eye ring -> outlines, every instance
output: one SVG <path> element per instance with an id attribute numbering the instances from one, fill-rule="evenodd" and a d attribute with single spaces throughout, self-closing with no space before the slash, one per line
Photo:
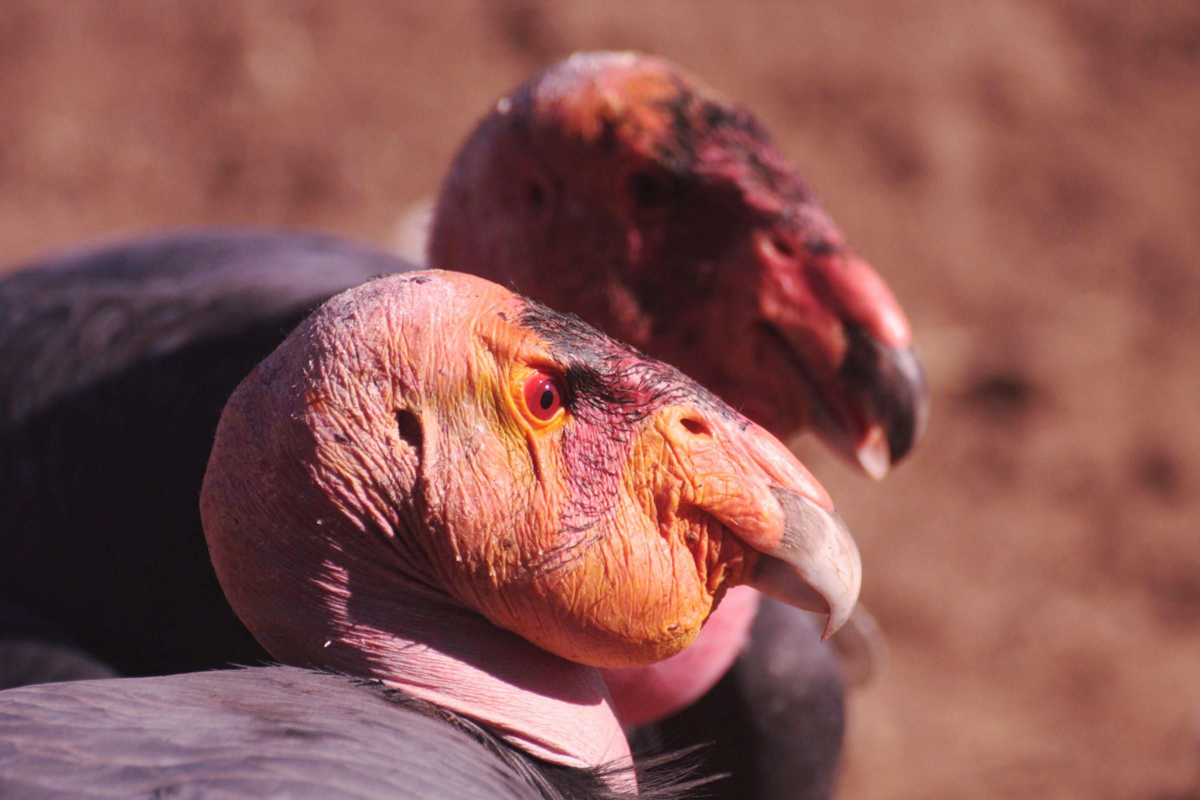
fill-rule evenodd
<path id="1" fill-rule="evenodd" d="M 523 391 L 523 396 L 528 413 L 539 422 L 550 422 L 561 412 L 565 404 L 565 387 L 560 377 L 539 370 L 525 380 Z"/>

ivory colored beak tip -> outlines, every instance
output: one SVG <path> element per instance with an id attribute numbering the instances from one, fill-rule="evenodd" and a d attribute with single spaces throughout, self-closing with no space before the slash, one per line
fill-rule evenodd
<path id="1" fill-rule="evenodd" d="M 862 573 L 861 557 L 856 544 L 845 522 L 836 511 L 830 511 L 829 515 L 832 525 L 841 535 L 836 538 L 843 548 L 843 556 L 837 560 L 837 571 L 843 582 L 844 591 L 836 594 L 827 594 L 826 598 L 830 608 L 826 626 L 822 636 L 822 641 L 826 640 L 842 628 L 852 616 L 855 610 L 861 589 Z"/>
<path id="2" fill-rule="evenodd" d="M 832 609 L 828 616 L 826 625 L 821 638 L 823 642 L 828 639 L 836 633 L 844 626 L 851 616 L 855 607 L 857 598 L 857 593 L 856 591 L 854 601 L 840 607 Z"/>
<path id="3" fill-rule="evenodd" d="M 827 639 L 843 626 L 852 614 L 860 592 L 862 575 L 861 559 L 856 545 L 845 523 L 835 510 L 823 508 L 811 500 L 790 490 L 774 487 L 773 491 L 784 510 L 786 520 L 783 535 L 778 544 L 765 551 L 748 583 L 765 594 L 792 606 L 829 614 L 822 638 Z"/>
<path id="4" fill-rule="evenodd" d="M 876 480 L 881 480 L 887 476 L 891 467 L 891 454 L 886 435 L 881 426 L 873 426 L 865 440 L 856 451 L 856 456 L 860 466 L 867 475 Z"/>

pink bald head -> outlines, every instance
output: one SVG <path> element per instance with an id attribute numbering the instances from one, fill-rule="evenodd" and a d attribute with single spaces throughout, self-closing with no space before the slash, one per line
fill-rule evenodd
<path id="1" fill-rule="evenodd" d="M 562 61 L 496 105 L 464 146 L 439 197 L 430 246 L 430 263 L 443 268 L 477 272 L 586 319 L 611 334 L 676 365 L 781 438 L 812 427 L 839 453 L 877 478 L 910 451 L 920 436 L 928 398 L 905 314 L 882 279 L 846 246 L 844 238 L 795 169 L 786 162 L 757 119 L 664 60 L 627 53 L 590 53 Z"/>

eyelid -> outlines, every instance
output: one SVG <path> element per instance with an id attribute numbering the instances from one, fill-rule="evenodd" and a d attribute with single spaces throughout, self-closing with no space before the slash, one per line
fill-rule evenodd
<path id="1" fill-rule="evenodd" d="M 549 423 L 564 411 L 563 395 L 565 393 L 560 381 L 556 376 L 540 371 L 526 379 L 524 387 L 524 395 L 525 405 L 529 412 L 538 420 L 545 423 Z"/>
<path id="2" fill-rule="evenodd" d="M 555 365 L 529 363 L 517 373 L 513 388 L 513 400 L 529 424 L 536 430 L 544 430 L 558 425 L 570 415 L 571 391 L 565 375 L 561 369 Z M 554 381 L 559 398 L 559 407 L 551 418 L 545 419 L 538 417 L 530 406 L 526 393 L 529 382 L 540 375 L 545 375 Z"/>

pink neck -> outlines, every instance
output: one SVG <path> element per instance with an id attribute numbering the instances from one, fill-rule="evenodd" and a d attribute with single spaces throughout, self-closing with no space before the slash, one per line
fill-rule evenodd
<path id="1" fill-rule="evenodd" d="M 624 726 L 638 726 L 660 721 L 692 704 L 710 690 L 731 667 L 747 642 L 762 596 L 750 587 L 735 587 L 727 592 L 719 607 L 711 616 L 692 645 L 680 653 L 659 663 L 639 668 L 600 670 L 609 689 L 617 717 Z"/>
<path id="2" fill-rule="evenodd" d="M 598 670 L 556 657 L 447 599 L 417 589 L 417 597 L 402 599 L 392 596 L 384 607 L 360 596 L 347 597 L 339 633 L 320 649 L 320 663 L 338 670 L 372 678 L 484 724 L 509 743 L 534 756 L 553 763 L 582 768 L 632 762 L 629 746 L 612 708 L 611 699 Z"/>

